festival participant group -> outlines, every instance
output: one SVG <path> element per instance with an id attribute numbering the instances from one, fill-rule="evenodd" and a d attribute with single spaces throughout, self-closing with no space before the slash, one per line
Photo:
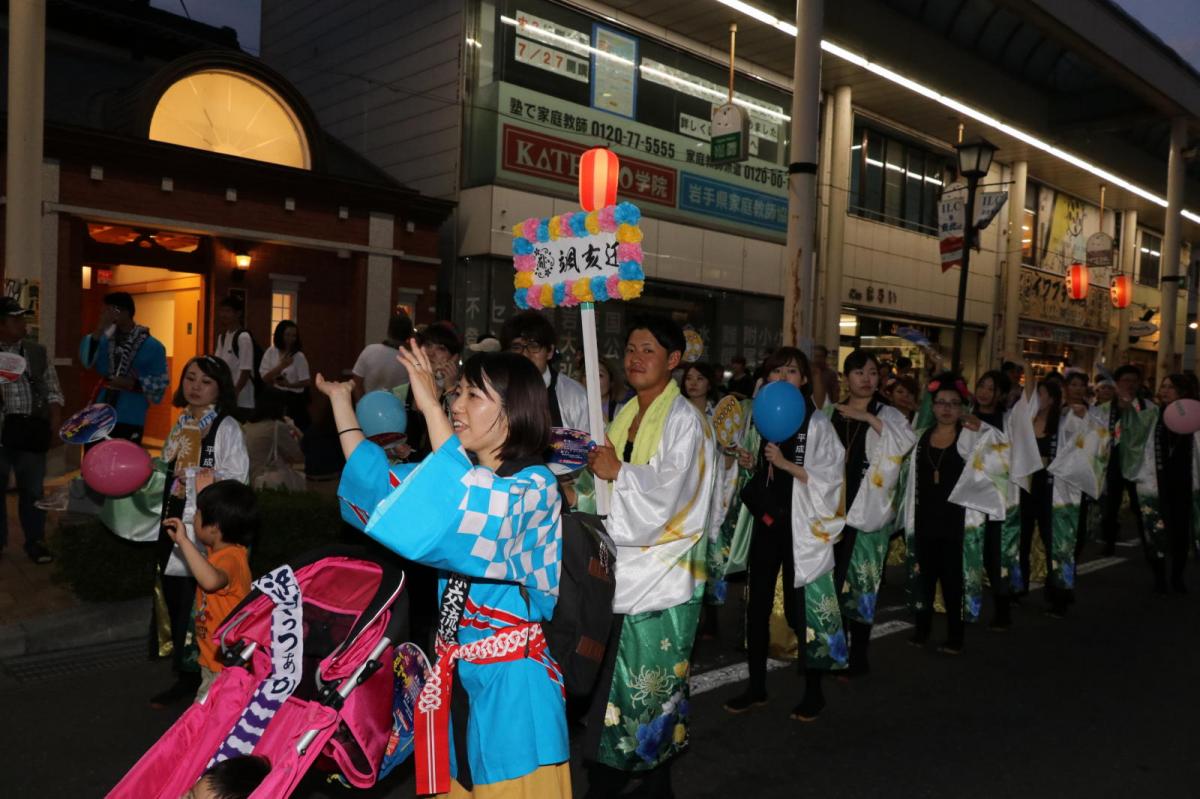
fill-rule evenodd
<path id="1" fill-rule="evenodd" d="M 688 686 L 696 640 L 717 634 L 717 610 L 744 584 L 742 625 L 750 678 L 724 700 L 724 711 L 739 715 L 773 704 L 765 677 L 771 647 L 794 646 L 802 680 L 780 707 L 798 722 L 815 722 L 827 713 L 826 679 L 864 679 L 871 670 L 870 643 L 886 566 L 903 565 L 914 646 L 962 656 L 974 627 L 1005 633 L 1018 624 L 1014 606 L 1064 619 L 1077 599 L 1078 560 L 1089 538 L 1113 554 L 1123 499 L 1128 496 L 1156 594 L 1186 593 L 1185 564 L 1197 548 L 1198 434 L 1175 432 L 1164 410 L 1178 399 L 1200 399 L 1194 374 L 1169 374 L 1150 401 L 1137 366 L 1123 366 L 1094 383 L 1077 369 L 1034 378 L 1025 365 L 1009 363 L 969 384 L 951 371 L 914 372 L 910 362 L 853 349 L 835 371 L 826 349 L 777 348 L 754 370 L 739 357 L 730 372 L 694 357 L 685 330 L 661 315 L 637 318 L 627 329 L 622 363 L 602 362 L 599 389 L 607 433 L 576 471 L 551 470 L 546 463 L 554 428 L 588 428 L 588 393 L 557 349 L 558 337 L 547 315 L 526 310 L 466 349 L 448 322 L 415 332 L 406 316 L 393 318 L 387 339 L 364 349 L 348 382 L 311 377 L 295 324 L 284 322 L 261 357 L 230 298 L 215 353 L 190 359 L 175 377 L 174 403 L 182 412 L 163 448 L 166 487 L 158 532 L 154 644 L 173 653 L 177 682 L 151 699 L 158 707 L 205 696 L 222 664 L 207 637 L 251 589 L 247 550 L 259 525 L 252 480 L 254 427 L 298 438 L 309 423 L 309 385 L 329 401 L 344 465 L 338 490 L 342 519 L 395 554 L 410 575 L 411 637 L 430 655 L 433 677 L 454 701 L 436 719 L 442 731 L 416 747 L 417 792 L 460 797 L 570 797 L 569 729 L 579 726 L 589 796 L 673 796 L 672 763 L 688 746 L 692 709 Z M 599 508 L 615 561 L 612 623 L 589 694 L 571 695 L 545 635 L 559 602 L 569 516 Z M 113 294 L 101 325 L 80 345 L 85 363 L 99 370 L 121 426 L 112 435 L 138 440 L 148 404 L 169 387 L 161 345 L 136 323 L 129 295 Z M 404 388 L 410 412 L 405 444 L 386 448 L 365 436 L 354 403 L 366 392 Z M 783 433 L 755 423 L 755 397 L 774 383 L 788 384 L 803 409 L 800 427 Z M 239 768 L 251 788 L 270 764 L 235 764 L 202 779 L 190 796 L 212 795 Z"/>

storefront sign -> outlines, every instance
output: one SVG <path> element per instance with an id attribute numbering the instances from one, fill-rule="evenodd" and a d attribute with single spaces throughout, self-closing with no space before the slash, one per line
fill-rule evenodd
<path id="1" fill-rule="evenodd" d="M 950 186 L 942 195 L 938 202 L 939 246 L 942 271 L 946 272 L 953 267 L 962 265 L 962 251 L 964 240 L 965 192 L 959 190 L 963 186 Z"/>
<path id="2" fill-rule="evenodd" d="M 1103 232 L 1097 232 L 1088 237 L 1086 244 L 1086 259 L 1089 267 L 1112 267 L 1114 258 L 1114 245 L 1112 237 Z"/>
<path id="3" fill-rule="evenodd" d="M 1139 320 L 1132 320 L 1128 326 L 1128 333 L 1131 338 L 1141 338 L 1151 336 L 1158 332 L 1158 326 L 1152 322 Z"/>
<path id="4" fill-rule="evenodd" d="M 579 159 L 588 148 L 567 140 L 535 133 L 505 124 L 503 128 L 502 161 L 503 169 L 575 186 L 578 182 Z M 619 193 L 644 201 L 674 207 L 676 199 L 677 172 L 622 155 L 619 182 Z"/>
<path id="5" fill-rule="evenodd" d="M 1103 346 L 1104 338 L 1102 334 L 1056 326 L 1022 321 L 1018 328 L 1018 336 L 1022 338 L 1034 339 L 1099 349 Z"/>
<path id="6" fill-rule="evenodd" d="M 597 24 L 593 24 L 592 37 L 592 77 L 591 106 L 597 109 L 632 119 L 635 115 L 637 82 L 638 40 Z"/>
<path id="7" fill-rule="evenodd" d="M 499 136 L 497 163 L 499 175 L 508 174 L 574 186 L 577 180 L 578 157 L 587 149 L 603 141 L 620 156 L 622 165 L 620 194 L 638 203 L 676 208 L 684 221 L 722 220 L 760 233 L 766 229 L 777 235 L 786 229 L 786 210 L 781 218 L 778 208 L 787 204 L 787 171 L 778 165 L 752 157 L 743 163 L 717 165 L 686 136 L 629 121 L 502 81 L 498 84 Z M 699 188 L 698 198 L 694 192 L 685 200 L 681 193 L 683 177 L 693 178 L 688 184 Z M 733 191 L 739 196 L 736 212 L 730 203 Z M 721 190 L 726 192 L 726 208 L 720 205 Z M 755 200 L 764 202 L 756 214 Z M 749 200 L 748 210 L 743 209 L 743 198 Z"/>
<path id="8" fill-rule="evenodd" d="M 714 108 L 712 115 L 710 146 L 710 153 L 713 163 L 720 164 L 742 162 L 748 159 L 749 121 L 748 114 L 740 107 L 731 102 Z"/>
<path id="9" fill-rule="evenodd" d="M 1100 331 L 1107 330 L 1111 306 L 1106 288 L 1092 285 L 1085 301 L 1071 301 L 1067 294 L 1067 288 L 1062 276 L 1029 268 L 1022 268 L 1020 278 L 1020 310 L 1022 317 L 1032 320 L 1063 324 Z"/>
<path id="10" fill-rule="evenodd" d="M 787 226 L 788 205 L 786 199 L 688 173 L 682 173 L 679 203 L 680 209 L 737 222 L 785 231 Z"/>
<path id="11" fill-rule="evenodd" d="M 516 17 L 516 35 L 513 60 L 585 83 L 589 82 L 590 65 L 589 56 L 589 38 L 586 33 L 568 28 L 532 14 L 518 10 Z"/>

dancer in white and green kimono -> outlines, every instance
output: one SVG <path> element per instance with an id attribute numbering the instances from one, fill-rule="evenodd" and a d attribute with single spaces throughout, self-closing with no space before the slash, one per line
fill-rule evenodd
<path id="1" fill-rule="evenodd" d="M 1195 375 L 1178 373 L 1169 375 L 1161 384 L 1158 398 L 1163 410 L 1151 405 L 1142 410 L 1125 413 L 1121 443 L 1142 456 L 1136 468 L 1137 495 L 1146 532 L 1144 544 L 1154 579 L 1154 591 L 1162 595 L 1168 593 L 1168 567 L 1170 574 L 1170 588 L 1179 593 L 1186 593 L 1184 571 L 1189 552 L 1197 541 L 1197 526 L 1200 520 L 1200 433 L 1181 434 L 1171 431 L 1163 419 L 1164 415 L 1177 412 L 1170 404 L 1180 399 L 1197 399 L 1199 394 Z"/>
<path id="2" fill-rule="evenodd" d="M 611 504 L 606 528 L 617 548 L 616 584 L 613 627 L 588 717 L 583 756 L 589 763 L 589 797 L 618 796 L 633 777 L 642 776 L 644 795 L 670 796 L 670 762 L 688 746 L 690 657 L 701 610 L 706 568 L 706 525 L 713 493 L 714 448 L 702 415 L 682 396 L 670 373 L 678 366 L 684 349 L 683 333 L 673 321 L 651 318 L 635 322 L 627 338 L 624 364 L 628 381 L 638 394 L 615 417 L 608 430 L 608 443 L 590 452 L 589 467 L 598 480 L 611 481 Z M 596 491 L 609 489 L 598 481 Z"/>
<path id="3" fill-rule="evenodd" d="M 1036 524 L 1046 554 L 1047 570 L 1045 589 L 1049 615 L 1061 619 L 1074 599 L 1075 575 L 1075 547 L 1081 498 L 1085 493 L 1093 498 L 1099 494 L 1096 465 L 1100 443 L 1100 429 L 1083 405 L 1064 407 L 1063 388 L 1060 379 L 1041 380 L 1031 400 L 1031 414 L 1013 417 L 1013 424 L 1028 424 L 1032 429 L 1037 453 L 1027 452 L 1029 437 L 1026 430 L 1012 435 L 1013 459 L 1023 461 L 1039 456 L 1043 467 L 1031 476 L 1028 489 L 1022 489 L 1020 510 L 1021 520 L 1020 567 L 1023 592 L 1028 591 L 1033 533 Z"/>
<path id="4" fill-rule="evenodd" d="M 844 502 L 846 520 L 842 538 L 835 547 L 835 580 L 850 643 L 849 675 L 865 674 L 869 671 L 868 650 L 878 591 L 883 572 L 896 503 L 896 488 L 904 458 L 917 440 L 907 419 L 897 410 L 883 403 L 878 397 L 879 365 L 874 355 L 865 350 L 855 350 L 845 360 L 844 373 L 849 391 L 847 402 L 834 406 L 832 422 L 846 453 Z"/>
<path id="5" fill-rule="evenodd" d="M 745 691 L 725 703 L 725 710 L 738 714 L 767 703 L 766 668 L 777 583 L 782 572 L 784 617 L 799 641 L 799 663 L 806 676 L 805 695 L 791 716 L 798 720 L 814 720 L 824 707 L 821 672 L 846 666 L 848 651 L 832 577 L 833 547 L 844 521 L 839 510 L 843 477 L 844 451 L 827 416 L 817 411 L 810 394 L 810 368 L 806 356 L 797 348 L 781 347 L 762 365 L 768 383 L 786 381 L 798 388 L 806 399 L 805 421 L 791 437 L 777 443 L 764 442 L 757 455 L 755 472 L 742 493 L 745 508 L 753 519 L 748 561 L 747 642 L 749 683 Z"/>
<path id="6" fill-rule="evenodd" d="M 936 589 L 940 582 L 946 611 L 948 635 L 939 651 L 958 655 L 963 648 L 965 622 L 978 619 L 982 595 L 984 525 L 988 518 L 1003 516 L 1008 477 L 1008 447 L 1002 432 L 973 416 L 963 416 L 963 409 L 970 398 L 964 381 L 951 374 L 942 374 L 929 383 L 934 423 L 919 432 L 918 442 L 905 462 L 905 494 L 902 513 L 908 551 L 910 596 L 917 623 L 913 643 L 923 646 L 931 632 Z"/>

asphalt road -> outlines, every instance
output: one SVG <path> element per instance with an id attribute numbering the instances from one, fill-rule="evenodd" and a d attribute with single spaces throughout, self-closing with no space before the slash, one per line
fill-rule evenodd
<path id="1" fill-rule="evenodd" d="M 804 724 L 787 719 L 801 687 L 791 668 L 770 674 L 771 705 L 743 715 L 730 717 L 720 705 L 743 686 L 733 681 L 695 696 L 692 750 L 676 762 L 674 783 L 678 797 L 1037 797 L 1200 797 L 1200 577 L 1191 573 L 1192 596 L 1152 598 L 1148 572 L 1137 548 L 1118 551 L 1125 560 L 1080 576 L 1078 601 L 1065 621 L 1046 618 L 1032 594 L 1016 612 L 1014 629 L 1006 635 L 969 627 L 966 652 L 957 659 L 907 645 L 899 574 L 894 569 L 881 600 L 896 632 L 873 641 L 871 675 L 850 683 L 827 681 L 827 710 L 817 722 Z M 0 756 L 5 764 L 0 795 L 7 797 L 101 797 L 172 722 L 172 713 L 150 710 L 145 699 L 170 681 L 167 665 L 143 661 L 140 645 L 84 649 L 63 656 L 0 663 Z M 699 672 L 739 663 L 735 604 L 722 620 L 723 640 L 704 643 L 696 658 Z M 296 797 L 412 797 L 412 783 L 399 774 L 370 792 L 351 792 L 310 779 Z M 580 769 L 574 769 L 578 796 L 585 784 Z"/>

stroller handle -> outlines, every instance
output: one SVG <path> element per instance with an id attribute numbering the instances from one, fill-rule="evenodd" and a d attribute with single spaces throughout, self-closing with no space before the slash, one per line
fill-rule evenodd
<path id="1" fill-rule="evenodd" d="M 368 658 L 352 673 L 343 680 L 334 693 L 338 698 L 338 702 L 344 701 L 357 686 L 374 672 L 381 665 L 379 659 L 392 644 L 392 640 L 385 635 L 380 640 Z M 301 738 L 296 747 L 297 754 L 303 756 L 308 748 L 320 733 L 318 729 L 311 729 Z M 324 704 L 330 704 L 329 700 L 324 700 Z"/>

